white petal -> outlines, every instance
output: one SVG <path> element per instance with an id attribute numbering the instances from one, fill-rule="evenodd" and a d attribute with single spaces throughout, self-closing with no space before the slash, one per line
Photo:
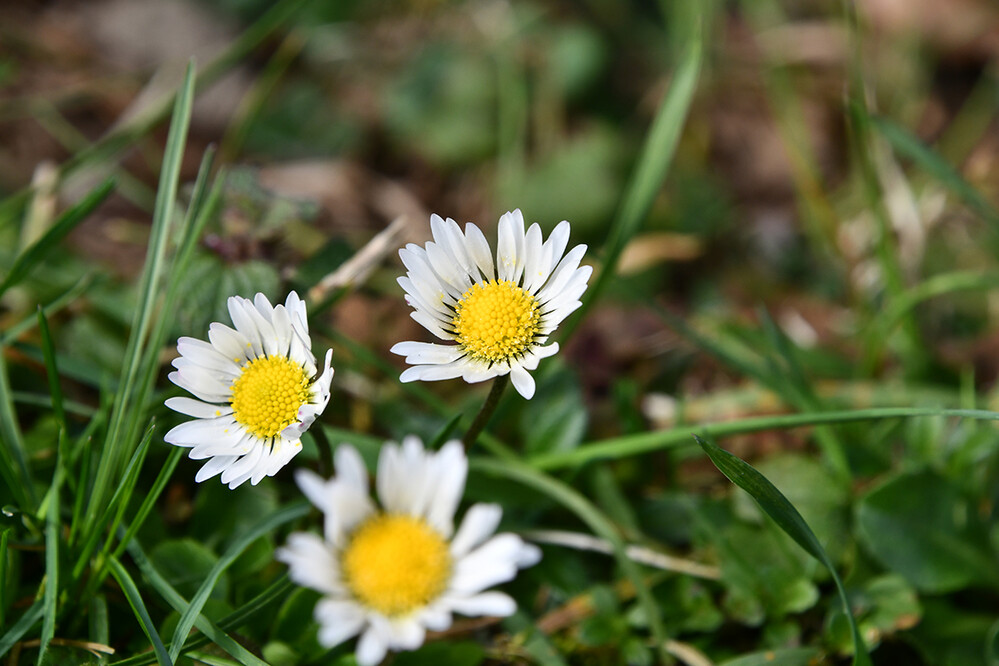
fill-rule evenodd
<path id="1" fill-rule="evenodd" d="M 388 637 L 384 635 L 372 624 L 363 634 L 358 642 L 355 655 L 359 666 L 375 666 L 383 660 L 386 654 L 388 646 Z"/>
<path id="2" fill-rule="evenodd" d="M 273 327 L 275 336 L 274 343 L 275 355 L 285 356 L 289 356 L 290 345 L 293 334 L 294 336 L 290 314 L 284 306 L 280 305 L 274 308 L 271 322 Z"/>
<path id="3" fill-rule="evenodd" d="M 324 541 L 314 534 L 298 532 L 289 535 L 286 545 L 276 551 L 275 558 L 289 566 L 289 576 L 297 585 L 315 590 L 325 594 L 336 595 L 343 594 L 344 588 L 338 577 L 339 567 L 336 555 Z M 317 620 L 319 607 L 317 604 Z"/>
<path id="4" fill-rule="evenodd" d="M 470 256 L 475 262 L 486 280 L 494 279 L 494 268 L 491 251 L 488 243 L 479 227 L 471 223 L 467 223 L 465 227 L 465 236 L 466 248 Z"/>
<path id="5" fill-rule="evenodd" d="M 430 365 L 414 366 L 407 369 L 400 375 L 400 382 L 406 382 L 419 380 L 424 381 L 434 381 L 450 379 L 461 377 L 467 365 L 464 359 L 460 359 L 451 363 L 440 365 Z"/>
<path id="6" fill-rule="evenodd" d="M 356 448 L 348 444 L 341 444 L 334 453 L 334 460 L 338 481 L 348 486 L 352 487 L 360 493 L 367 494 L 369 490 L 368 483 L 368 472 L 363 460 Z"/>
<path id="7" fill-rule="evenodd" d="M 342 547 L 352 531 L 375 511 L 374 503 L 367 492 L 361 493 L 352 485 L 335 480 L 329 487 L 329 510 L 324 512 L 324 531 L 326 539 L 338 547 Z"/>
<path id="8" fill-rule="evenodd" d="M 264 453 L 264 446 L 257 446 L 252 449 L 238 461 L 223 471 L 221 478 L 222 483 L 228 485 L 230 489 L 236 488 L 251 477 L 256 467 L 262 460 Z"/>
<path id="9" fill-rule="evenodd" d="M 550 258 L 546 269 L 546 273 L 550 274 L 555 268 L 562 257 L 568 244 L 570 233 L 570 224 L 566 221 L 561 221 L 553 230 L 545 244 L 547 246 L 546 253 L 550 250 Z"/>
<path id="10" fill-rule="evenodd" d="M 230 414 L 216 418 L 187 421 L 176 426 L 164 435 L 164 440 L 168 443 L 176 445 L 189 447 L 204 443 L 236 443 L 246 431 L 241 427 Z"/>
<path id="11" fill-rule="evenodd" d="M 450 545 L 450 553 L 455 560 L 459 560 L 493 534 L 498 526 L 502 516 L 502 508 L 497 504 L 475 504 L 467 511 Z"/>
<path id="12" fill-rule="evenodd" d="M 240 375 L 240 368 L 235 361 L 219 352 L 214 345 L 204 341 L 189 337 L 180 337 L 176 346 L 179 354 L 194 364 L 225 373 L 234 377 Z"/>
<path id="13" fill-rule="evenodd" d="M 538 299 L 545 303 L 556 297 L 561 291 L 571 278 L 578 267 L 587 247 L 586 245 L 577 245 L 559 263 L 544 286 L 538 293 Z"/>
<path id="14" fill-rule="evenodd" d="M 513 385 L 520 395 L 526 399 L 531 399 L 534 395 L 536 386 L 533 378 L 528 371 L 519 365 L 515 365 L 511 367 L 510 374 L 511 380 Z"/>
<path id="15" fill-rule="evenodd" d="M 461 441 L 454 440 L 445 443 L 437 453 L 434 459 L 435 472 L 431 487 L 431 494 L 426 516 L 429 524 L 440 532 L 445 538 L 449 538 L 453 531 L 453 520 L 456 509 L 464 491 L 468 469 L 468 463 Z"/>
<path id="16" fill-rule="evenodd" d="M 286 297 L 285 306 L 289 313 L 293 325 L 301 330 L 307 340 L 309 331 L 307 317 L 306 306 L 295 291 L 291 291 Z"/>
<path id="17" fill-rule="evenodd" d="M 417 283 L 408 276 L 401 276 L 396 280 L 406 293 L 406 299 L 409 305 L 423 312 L 444 325 L 448 325 L 453 319 L 453 312 L 444 304 L 445 292 L 438 290 L 433 290 L 424 283 Z"/>
<path id="18" fill-rule="evenodd" d="M 440 603 L 440 597 L 430 605 L 420 611 L 418 619 L 427 629 L 434 631 L 445 631 L 451 626 L 452 622 L 451 612 L 446 605 Z"/>
<path id="19" fill-rule="evenodd" d="M 263 355 L 263 346 L 258 328 L 249 311 L 257 312 L 250 301 L 238 296 L 233 296 L 228 299 L 227 304 L 230 315 L 236 330 L 245 337 L 250 344 L 254 358 Z"/>
<path id="20" fill-rule="evenodd" d="M 326 511 L 330 509 L 330 496 L 328 486 L 330 482 L 326 481 L 316 473 L 307 469 L 299 469 L 295 471 L 294 478 L 299 488 L 310 502 L 322 511 Z"/>
<path id="21" fill-rule="evenodd" d="M 187 365 L 167 375 L 169 379 L 175 384 L 186 390 L 205 402 L 213 402 L 228 403 L 231 396 L 231 381 L 217 373 L 192 365 Z"/>
<path id="22" fill-rule="evenodd" d="M 389 636 L 390 645 L 393 649 L 406 650 L 415 650 L 423 644 L 425 637 L 425 627 L 414 618 L 407 617 L 390 621 L 389 626 L 390 638 Z"/>
<path id="23" fill-rule="evenodd" d="M 195 477 L 195 482 L 200 483 L 222 472 L 237 460 L 239 456 L 217 456 L 200 468 Z"/>
<path id="24" fill-rule="evenodd" d="M 509 596 L 501 592 L 491 591 L 467 597 L 457 597 L 448 601 L 452 611 L 468 616 L 483 616 L 506 617 L 512 615 L 516 610 L 516 602 Z"/>
<path id="25" fill-rule="evenodd" d="M 406 356 L 406 362 L 410 364 L 444 364 L 452 362 L 462 357 L 464 353 L 457 345 L 444 345 L 411 341 L 396 343 L 390 350 L 391 353 Z"/>
<path id="26" fill-rule="evenodd" d="M 524 542 L 519 536 L 509 533 L 503 533 L 490 539 L 457 562 L 450 589 L 459 594 L 467 594 L 476 593 L 493 585 L 511 580 L 515 577 Z"/>
<path id="27" fill-rule="evenodd" d="M 322 599 L 315 607 L 314 616 L 320 626 L 317 638 L 319 643 L 325 648 L 332 648 L 360 632 L 366 622 L 363 611 L 351 602 L 346 602 L 328 599 Z"/>
<path id="28" fill-rule="evenodd" d="M 523 217 L 518 210 L 501 215 L 498 227 L 498 244 L 496 262 L 499 279 L 516 281 L 523 268 L 523 261 L 522 250 L 524 239 Z"/>
<path id="29" fill-rule="evenodd" d="M 455 338 L 454 334 L 445 331 L 437 319 L 435 319 L 421 310 L 415 310 L 410 313 L 411 318 L 418 322 L 423 327 L 440 339 L 447 340 L 451 340 Z"/>
<path id="30" fill-rule="evenodd" d="M 211 404 L 185 397 L 173 397 L 165 400 L 165 406 L 177 412 L 193 417 L 202 419 L 215 418 L 232 413 L 232 408 L 228 405 L 221 405 Z"/>
<path id="31" fill-rule="evenodd" d="M 241 363 L 255 357 L 252 352 L 252 346 L 248 339 L 237 331 L 221 323 L 215 322 L 209 326 L 209 338 L 212 344 L 221 354 L 237 363 Z"/>

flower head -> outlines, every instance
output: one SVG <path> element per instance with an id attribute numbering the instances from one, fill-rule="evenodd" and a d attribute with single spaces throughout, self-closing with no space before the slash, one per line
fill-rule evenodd
<path id="1" fill-rule="evenodd" d="M 399 252 L 408 274 L 398 280 L 406 294 L 406 300 L 414 309 L 410 316 L 437 337 L 454 343 L 445 345 L 411 341 L 395 344 L 390 351 L 404 356 L 411 366 L 402 373 L 401 381 L 440 380 L 461 377 L 468 382 L 477 382 L 509 373 L 516 390 L 525 398 L 532 398 L 536 385 L 528 371 L 536 369 L 540 360 L 558 352 L 558 343 L 546 344 L 548 337 L 571 312 L 578 308 L 592 270 L 589 266 L 578 266 L 587 246 L 579 244 L 563 256 L 569 240 L 570 224 L 563 220 L 544 242 L 537 223 L 526 230 L 523 215 L 517 209 L 500 217 L 495 264 L 485 237 L 475 224 L 466 224 L 464 234 L 454 220 L 431 216 L 433 241 L 421 247 L 411 243 Z"/>
<path id="2" fill-rule="evenodd" d="M 259 292 L 253 301 L 235 295 L 228 300 L 228 309 L 236 329 L 217 322 L 210 325 L 209 342 L 182 336 L 176 345 L 180 356 L 173 361 L 174 370 L 168 379 L 198 398 L 176 397 L 166 400 L 166 407 L 195 418 L 171 429 L 164 438 L 168 443 L 191 448 L 190 459 L 209 459 L 196 475 L 198 483 L 221 473 L 221 480 L 232 489 L 248 480 L 255 486 L 264 476 L 272 476 L 301 450 L 300 438 L 326 406 L 330 397 L 332 349 L 326 353 L 324 370 L 319 373 L 311 347 L 305 305 L 294 291 L 289 294 L 284 304 L 273 305 Z"/>
<path id="3" fill-rule="evenodd" d="M 449 628 L 453 614 L 507 616 L 515 612 L 516 604 L 509 595 L 485 588 L 513 579 L 518 569 L 535 564 L 540 558 L 540 550 L 512 533 L 494 534 L 503 512 L 497 504 L 472 505 L 455 533 L 452 520 L 464 489 L 468 463 L 459 441 L 448 442 L 437 453 L 425 451 L 418 437 L 406 437 L 400 447 L 390 443 L 381 448 L 375 485 L 381 506 L 376 506 L 369 493 L 367 472 L 358 451 L 348 445 L 339 446 L 335 455 L 337 476 L 327 482 L 308 470 L 300 470 L 296 476 L 300 488 L 324 514 L 324 538 L 308 533 L 291 533 L 287 545 L 277 551 L 277 558 L 289 565 L 292 581 L 323 593 L 313 613 L 320 626 L 318 642 L 330 648 L 360 633 L 356 658 L 361 666 L 380 663 L 388 650 L 414 650 L 423 643 L 427 629 L 439 631 Z"/>

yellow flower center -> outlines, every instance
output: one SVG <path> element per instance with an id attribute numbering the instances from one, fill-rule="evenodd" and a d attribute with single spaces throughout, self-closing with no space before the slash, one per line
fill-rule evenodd
<path id="1" fill-rule="evenodd" d="M 274 438 L 289 425 L 296 421 L 299 408 L 310 400 L 310 378 L 302 366 L 283 356 L 255 358 L 244 365 L 241 374 L 232 384 L 230 401 L 235 419 L 254 435 L 260 438 Z"/>
<path id="2" fill-rule="evenodd" d="M 354 595 L 362 604 L 387 616 L 398 616 L 423 607 L 444 592 L 451 573 L 452 563 L 447 542 L 422 519 L 399 514 L 378 514 L 365 522 L 356 530 L 342 555 L 341 564 L 345 582 Z"/>
<path id="3" fill-rule="evenodd" d="M 503 361 L 523 354 L 530 348 L 539 329 L 541 315 L 538 302 L 533 296 L 509 280 L 491 280 L 484 283 L 475 284 L 463 294 L 461 300 L 456 304 L 453 325 L 458 344 L 472 357 L 479 360 L 491 362 Z"/>

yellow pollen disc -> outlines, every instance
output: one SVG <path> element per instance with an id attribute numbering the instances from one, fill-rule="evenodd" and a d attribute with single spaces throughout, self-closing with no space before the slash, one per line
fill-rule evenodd
<path id="1" fill-rule="evenodd" d="M 452 563 L 447 543 L 437 532 L 421 519 L 399 514 L 378 514 L 365 522 L 357 529 L 342 554 L 341 566 L 344 579 L 351 592 L 362 604 L 387 616 L 397 616 L 425 606 L 444 592 L 451 573 Z"/>
<path id="2" fill-rule="evenodd" d="M 296 421 L 299 408 L 310 400 L 310 379 L 304 368 L 286 357 L 276 356 L 272 357 L 260 357 L 250 361 L 243 366 L 241 375 L 232 383 L 231 390 L 232 396 L 230 401 L 235 419 L 258 438 L 274 438 L 285 428 Z"/>
<path id="3" fill-rule="evenodd" d="M 539 329 L 541 315 L 538 302 L 533 296 L 509 280 L 493 280 L 474 285 L 464 293 L 455 307 L 455 315 L 452 323 L 459 345 L 472 357 L 479 360 L 491 362 L 503 361 L 523 354 L 530 348 Z"/>

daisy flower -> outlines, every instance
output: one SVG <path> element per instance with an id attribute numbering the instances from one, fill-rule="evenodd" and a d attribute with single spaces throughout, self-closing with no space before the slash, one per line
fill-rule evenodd
<path id="1" fill-rule="evenodd" d="M 375 482 L 381 508 L 370 498 L 366 468 L 356 449 L 344 444 L 335 451 L 336 476 L 328 481 L 304 469 L 295 475 L 302 492 L 324 513 L 324 538 L 308 533 L 291 533 L 286 546 L 279 549 L 276 558 L 288 564 L 292 581 L 323 593 L 313 612 L 319 626 L 319 643 L 330 648 L 360 633 L 355 655 L 362 666 L 380 663 L 388 650 L 413 650 L 423 644 L 426 630 L 443 631 L 450 626 L 453 612 L 471 616 L 509 616 L 517 609 L 514 600 L 504 593 L 484 589 L 515 578 L 518 568 L 534 565 L 540 558 L 540 550 L 512 533 L 494 534 L 503 512 L 497 504 L 472 505 L 455 533 L 452 520 L 464 489 L 468 464 L 460 441 L 447 442 L 438 452 L 426 451 L 418 437 L 410 436 L 400 446 L 390 443 L 381 448 Z"/>
<path id="2" fill-rule="evenodd" d="M 536 385 L 528 371 L 535 370 L 540 360 L 558 352 L 558 343 L 546 344 L 549 335 L 578 306 L 592 271 L 590 266 L 578 266 L 587 246 L 579 244 L 563 256 L 569 240 L 570 226 L 566 220 L 557 225 L 545 242 L 539 225 L 533 223 L 526 231 L 523 215 L 517 210 L 504 214 L 499 221 L 495 264 L 482 230 L 472 223 L 466 224 L 464 234 L 455 220 L 431 216 L 432 241 L 421 247 L 411 243 L 399 252 L 408 274 L 397 280 L 406 293 L 406 300 L 414 309 L 410 316 L 437 337 L 454 344 L 439 344 L 411 341 L 395 344 L 390 351 L 404 356 L 411 366 L 402 373 L 400 381 L 439 380 L 461 377 L 467 382 L 477 382 L 509 373 L 513 385 L 524 398 L 531 399 Z"/>
<path id="3" fill-rule="evenodd" d="M 284 303 L 274 306 L 259 292 L 253 301 L 237 296 L 228 298 L 228 309 L 236 329 L 217 322 L 209 326 L 209 342 L 182 336 L 176 345 L 180 356 L 173 361 L 174 370 L 168 379 L 198 398 L 172 397 L 164 403 L 171 409 L 194 418 L 171 429 L 163 438 L 170 444 L 191 448 L 189 458 L 208 461 L 195 476 L 198 483 L 221 473 L 221 481 L 233 489 L 248 480 L 255 486 L 264 476 L 272 476 L 301 450 L 300 438 L 326 406 L 330 397 L 332 349 L 326 353 L 324 370 L 320 373 L 311 350 L 305 303 L 292 291 Z"/>

